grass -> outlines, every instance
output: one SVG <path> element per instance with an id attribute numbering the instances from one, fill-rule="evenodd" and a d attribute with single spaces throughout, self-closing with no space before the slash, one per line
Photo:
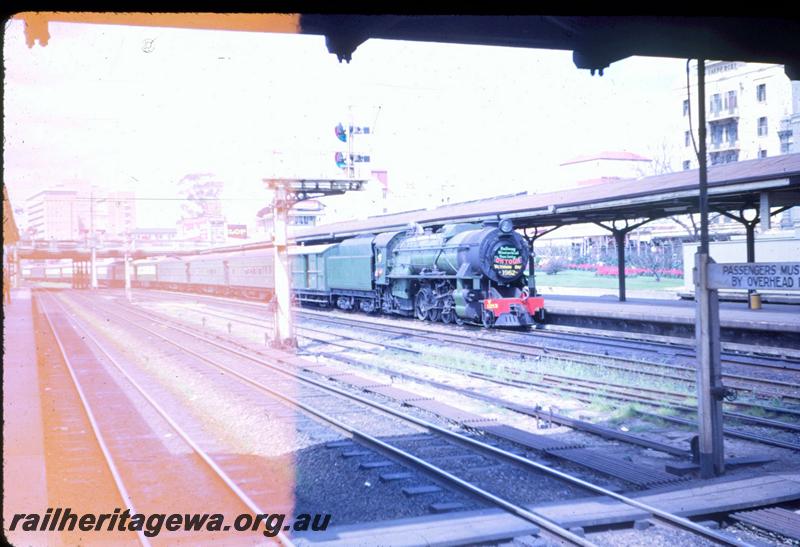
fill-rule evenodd
<path id="1" fill-rule="evenodd" d="M 693 386 L 666 378 L 659 378 L 639 374 L 635 371 L 628 371 L 606 368 L 601 361 L 594 365 L 574 362 L 556 358 L 545 358 L 521 362 L 513 358 L 502 358 L 488 359 L 484 356 L 455 348 L 439 347 L 426 348 L 421 356 L 398 355 L 392 356 L 408 363 L 423 364 L 432 362 L 440 366 L 452 368 L 465 372 L 475 372 L 505 381 L 522 380 L 537 384 L 541 383 L 544 375 L 562 375 L 589 382 L 599 380 L 631 387 L 643 387 L 670 391 L 686 394 L 686 404 L 690 404 L 694 391 Z"/>
<path id="2" fill-rule="evenodd" d="M 616 276 L 598 276 L 593 273 L 575 270 L 565 270 L 553 275 L 549 275 L 542 272 L 537 272 L 536 277 L 537 285 L 545 286 L 584 288 L 618 289 L 618 280 Z M 681 287 L 685 284 L 682 278 L 666 278 L 662 277 L 660 281 L 656 281 L 655 277 L 640 276 L 626 278 L 626 288 L 632 290 L 667 290 Z"/>

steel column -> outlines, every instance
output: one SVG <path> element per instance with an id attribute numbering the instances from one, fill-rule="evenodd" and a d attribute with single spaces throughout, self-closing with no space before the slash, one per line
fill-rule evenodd
<path id="1" fill-rule="evenodd" d="M 535 253 L 534 246 L 537 239 L 559 228 L 560 225 L 539 233 L 539 227 L 533 227 L 534 232 L 533 235 L 529 235 L 527 228 L 523 229 L 523 235 L 526 241 L 529 245 L 529 274 L 528 282 L 529 294 L 532 296 L 536 296 L 535 268 Z"/>
<path id="2" fill-rule="evenodd" d="M 770 197 L 768 192 L 761 192 L 760 194 L 759 207 L 761 223 L 761 231 L 764 232 L 770 229 L 771 227 L 770 201 Z"/>
<path id="3" fill-rule="evenodd" d="M 536 296 L 535 269 L 535 254 L 534 247 L 535 239 L 531 239 L 529 242 L 529 275 L 528 282 L 529 294 L 532 296 Z"/>
<path id="4" fill-rule="evenodd" d="M 613 233 L 617 249 L 618 275 L 619 297 L 619 301 L 623 302 L 626 301 L 626 289 L 625 266 L 625 239 L 627 234 L 627 230 L 615 230 Z"/>
<path id="5" fill-rule="evenodd" d="M 750 263 L 755 262 L 755 224 L 750 222 L 745 222 L 746 232 L 746 249 L 747 259 L 746 261 Z"/>

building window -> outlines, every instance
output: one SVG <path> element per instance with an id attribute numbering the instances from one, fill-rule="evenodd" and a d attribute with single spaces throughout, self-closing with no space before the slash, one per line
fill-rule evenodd
<path id="1" fill-rule="evenodd" d="M 720 94 L 715 94 L 711 96 L 710 108 L 711 114 L 715 114 L 721 111 L 722 107 L 721 97 Z"/>
<path id="2" fill-rule="evenodd" d="M 723 135 L 724 131 L 722 126 L 713 123 L 710 127 L 710 136 L 712 145 L 716 146 L 720 145 L 723 139 Z"/>
<path id="3" fill-rule="evenodd" d="M 730 113 L 734 112 L 737 107 L 737 100 L 736 91 L 728 91 L 727 96 L 727 108 Z"/>
<path id="4" fill-rule="evenodd" d="M 765 102 L 766 100 L 766 84 L 759 84 L 757 87 L 757 98 L 758 102 Z"/>
<path id="5" fill-rule="evenodd" d="M 688 170 L 691 168 L 691 164 L 690 160 L 687 160 L 683 161 L 683 168 L 684 170 Z"/>
<path id="6" fill-rule="evenodd" d="M 738 127 L 735 122 L 729 124 L 724 127 L 724 131 L 727 138 L 728 143 L 734 146 L 738 138 Z"/>
<path id="7" fill-rule="evenodd" d="M 758 120 L 758 136 L 766 136 L 768 133 L 767 117 L 760 117 Z"/>
<path id="8" fill-rule="evenodd" d="M 687 99 L 683 101 L 683 116 L 687 116 L 689 112 L 689 100 Z"/>
<path id="9" fill-rule="evenodd" d="M 691 134 L 689 131 L 685 131 L 685 147 L 687 147 L 690 145 L 691 139 Z"/>
<path id="10" fill-rule="evenodd" d="M 759 153 L 759 158 L 766 158 L 767 156 L 767 151 L 765 150 L 760 150 Z"/>

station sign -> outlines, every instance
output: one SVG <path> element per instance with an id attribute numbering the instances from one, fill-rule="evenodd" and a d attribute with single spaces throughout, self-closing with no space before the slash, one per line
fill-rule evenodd
<path id="1" fill-rule="evenodd" d="M 779 262 L 775 263 L 709 263 L 708 268 L 708 286 L 712 289 L 785 290 L 800 290 L 800 262 Z"/>

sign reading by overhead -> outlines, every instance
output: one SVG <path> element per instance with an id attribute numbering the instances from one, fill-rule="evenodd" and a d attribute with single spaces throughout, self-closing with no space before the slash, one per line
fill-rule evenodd
<path id="1" fill-rule="evenodd" d="M 787 290 L 800 290 L 800 262 L 780 262 L 776 263 L 730 263 L 708 264 L 708 284 L 710 289 Z"/>

